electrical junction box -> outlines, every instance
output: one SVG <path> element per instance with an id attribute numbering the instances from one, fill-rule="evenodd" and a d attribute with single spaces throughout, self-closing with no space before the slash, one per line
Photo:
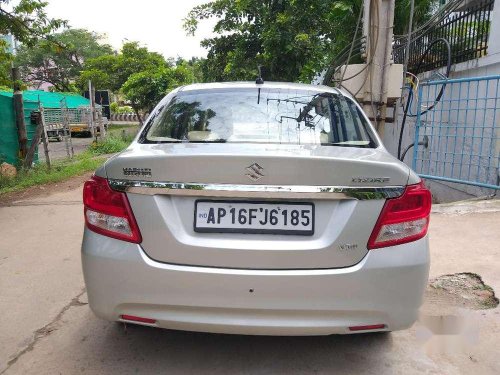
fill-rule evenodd
<path id="1" fill-rule="evenodd" d="M 342 86 L 345 88 L 355 96 L 358 101 L 363 101 L 366 92 L 370 92 L 369 68 L 365 68 L 367 64 L 352 64 L 340 67 L 335 74 L 334 79 L 336 81 L 343 79 Z M 388 80 L 387 87 L 387 101 L 389 105 L 401 96 L 401 92 L 403 84 L 403 64 L 391 64 L 388 69 L 386 79 Z M 381 68 L 379 73 L 375 70 L 373 74 L 382 74 Z M 342 79 L 342 73 L 345 71 Z M 340 86 L 337 83 L 336 86 Z"/>

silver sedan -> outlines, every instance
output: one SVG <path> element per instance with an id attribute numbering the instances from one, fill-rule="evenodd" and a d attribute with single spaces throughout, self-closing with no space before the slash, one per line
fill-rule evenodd
<path id="1" fill-rule="evenodd" d="M 195 84 L 174 90 L 160 102 L 128 149 L 107 161 L 84 186 L 85 228 L 82 249 L 83 268 L 90 306 L 96 315 L 104 319 L 164 328 L 219 333 L 272 335 L 326 335 L 399 330 L 411 326 L 416 319 L 428 276 L 429 260 L 427 232 L 432 197 L 417 175 L 387 152 L 359 105 L 348 94 L 330 87 L 267 82 L 262 84 L 248 83 Z"/>

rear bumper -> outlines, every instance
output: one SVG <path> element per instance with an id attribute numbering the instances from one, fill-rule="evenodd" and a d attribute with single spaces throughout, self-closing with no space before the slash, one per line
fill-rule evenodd
<path id="1" fill-rule="evenodd" d="M 106 320 L 117 321 L 124 314 L 156 319 L 154 326 L 173 329 L 222 333 L 276 335 L 319 335 L 352 333 L 347 327 L 376 324 L 386 324 L 384 330 L 397 330 L 409 327 L 416 320 L 428 277 L 429 257 L 427 237 L 408 244 L 370 251 L 362 261 L 354 266 L 341 269 L 313 270 L 244 270 L 183 266 L 160 263 L 148 258 L 140 246 L 102 236 L 86 229 L 82 247 L 82 258 L 84 274 L 90 306 L 96 315 Z"/>

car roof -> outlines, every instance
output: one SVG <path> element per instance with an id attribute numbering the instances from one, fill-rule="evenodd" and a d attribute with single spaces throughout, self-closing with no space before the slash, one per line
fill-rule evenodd
<path id="1" fill-rule="evenodd" d="M 300 90 L 304 90 L 320 92 L 341 93 L 346 96 L 350 96 L 339 89 L 323 85 L 316 85 L 300 83 L 266 81 L 262 84 L 257 84 L 254 82 L 238 81 L 236 82 L 226 82 L 204 83 L 197 83 L 184 86 L 179 88 L 179 92 L 184 92 L 204 90 L 225 89 L 229 89 L 262 88 L 279 89 Z"/>

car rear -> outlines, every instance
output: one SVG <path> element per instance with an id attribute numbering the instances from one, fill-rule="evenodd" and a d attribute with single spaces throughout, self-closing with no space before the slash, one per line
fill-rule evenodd
<path id="1" fill-rule="evenodd" d="M 126 151 L 108 161 L 84 187 L 86 225 L 82 250 L 83 269 L 91 308 L 102 318 L 175 329 L 230 333 L 295 335 L 345 333 L 396 330 L 410 326 L 416 319 L 428 276 L 429 258 L 426 234 L 430 209 L 430 193 L 408 168 L 387 153 L 359 107 L 353 100 L 330 88 L 301 85 L 264 83 L 195 85 L 174 91 L 159 104 L 134 142 Z"/>

